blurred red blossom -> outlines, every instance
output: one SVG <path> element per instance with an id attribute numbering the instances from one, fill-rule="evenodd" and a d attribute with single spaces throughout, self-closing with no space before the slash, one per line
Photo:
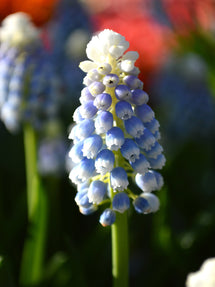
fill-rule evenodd
<path id="1" fill-rule="evenodd" d="M 138 13 L 141 9 L 141 13 L 146 12 L 148 12 L 152 7 L 153 0 L 108 0 L 110 1 L 104 0 L 82 0 L 83 3 L 87 6 L 87 10 L 92 14 L 105 13 L 111 14 L 112 13 L 119 13 L 126 14 L 124 13 L 132 14 L 130 13 L 135 12 Z"/>
<path id="2" fill-rule="evenodd" d="M 180 33 L 186 33 L 198 29 L 208 30 L 212 29 L 215 25 L 215 0 L 179 0 L 181 1 L 173 0 L 162 0 L 163 6 L 174 28 Z"/>
<path id="3" fill-rule="evenodd" d="M 152 17 L 148 15 L 144 15 L 140 12 L 133 15 L 128 16 L 127 14 L 105 14 L 101 13 L 92 16 L 93 20 L 95 29 L 97 31 L 105 29 L 111 29 L 123 35 L 130 44 L 129 50 L 136 51 L 139 53 L 139 58 L 136 63 L 136 66 L 139 67 L 141 72 L 139 76 L 145 83 L 149 80 L 151 73 L 155 72 L 162 64 L 166 58 L 171 47 L 173 43 L 172 35 L 168 27 L 159 23 Z"/>
<path id="4" fill-rule="evenodd" d="M 60 0 L 0 0 L 0 21 L 1 21 L 7 16 L 13 13 L 20 12 L 24 12 L 30 15 L 33 21 L 37 26 L 41 26 L 47 22 L 51 17 L 53 13 L 57 3 Z"/>
<path id="5" fill-rule="evenodd" d="M 129 50 L 136 51 L 139 53 L 139 58 L 136 63 L 141 72 L 139 76 L 144 82 L 145 84 L 149 81 L 151 74 L 161 67 L 174 43 L 173 34 L 168 26 L 159 22 L 153 15 L 153 0 L 117 0 L 119 1 L 112 0 L 108 1 L 104 0 L 85 0 L 84 2 L 91 16 L 94 29 L 95 32 L 105 29 L 111 29 L 123 35 L 130 44 Z"/>

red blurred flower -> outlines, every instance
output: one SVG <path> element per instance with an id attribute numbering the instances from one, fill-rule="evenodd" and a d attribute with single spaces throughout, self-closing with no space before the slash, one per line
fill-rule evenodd
<path id="1" fill-rule="evenodd" d="M 144 11 L 149 11 L 149 10 L 152 6 L 153 0 L 102 0 L 83 0 L 84 4 L 86 5 L 87 9 L 91 14 L 106 13 L 125 13 L 125 11 L 132 13 L 133 11 L 137 12 L 141 10 L 141 14 Z"/>
<path id="2" fill-rule="evenodd" d="M 32 19 L 32 20 L 36 25 L 40 26 L 47 22 L 51 17 L 53 13 L 57 3 L 60 0 L 0 0 L 0 21 L 1 21 L 7 16 L 10 14 L 18 12 L 24 12 L 30 15 Z"/>
<path id="3" fill-rule="evenodd" d="M 206 30 L 210 29 L 215 23 L 215 0 L 179 0 L 181 1 L 175 0 L 162 0 L 164 8 L 174 28 L 176 28 L 178 32 L 186 33 L 199 28 Z"/>
<path id="4" fill-rule="evenodd" d="M 155 72 L 161 65 L 166 58 L 167 55 L 172 43 L 172 36 L 170 30 L 165 26 L 159 23 L 149 15 L 144 15 L 140 12 L 133 14 L 122 13 L 122 11 L 118 14 L 108 14 L 102 13 L 92 16 L 96 31 L 107 29 L 111 29 L 123 35 L 130 44 L 129 50 L 136 51 L 139 53 L 139 58 L 136 63 L 136 66 L 140 68 L 141 72 L 140 77 L 145 83 L 150 77 L 151 73 Z"/>

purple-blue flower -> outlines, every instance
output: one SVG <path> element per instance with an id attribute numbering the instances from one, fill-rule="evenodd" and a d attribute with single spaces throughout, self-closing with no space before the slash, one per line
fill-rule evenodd
<path id="1" fill-rule="evenodd" d="M 112 205 L 113 210 L 117 211 L 121 213 L 122 213 L 128 209 L 129 209 L 130 205 L 130 200 L 128 196 L 125 192 L 120 192 L 116 194 L 115 194 L 113 198 Z"/>
<path id="2" fill-rule="evenodd" d="M 100 134 L 107 133 L 113 126 L 113 117 L 112 113 L 111 113 L 107 111 L 100 111 L 95 119 L 95 125 L 96 133 Z"/>
<path id="3" fill-rule="evenodd" d="M 86 119 L 82 121 L 78 124 L 79 125 L 74 126 L 70 133 L 69 138 L 75 139 L 82 140 L 88 137 L 93 133 L 95 128 L 94 125 L 94 121 L 90 119 Z"/>
<path id="4" fill-rule="evenodd" d="M 120 101 L 118 102 L 117 102 L 115 106 L 115 110 L 117 117 L 123 120 L 128 120 L 126 119 L 132 118 L 130 117 L 134 114 L 131 104 L 125 101 Z"/>
<path id="5" fill-rule="evenodd" d="M 137 78 L 139 77 L 132 75 L 128 75 L 124 77 L 123 80 L 126 85 L 132 90 L 137 89 L 141 89 L 143 86 L 143 84 L 140 79 Z"/>
<path id="6" fill-rule="evenodd" d="M 94 117 L 97 112 L 97 109 L 95 105 L 94 106 L 94 101 L 86 101 L 88 102 L 84 102 L 80 107 L 80 114 L 82 118 L 87 119 Z"/>
<path id="7" fill-rule="evenodd" d="M 104 227 L 112 225 L 115 221 L 116 219 L 116 215 L 114 211 L 112 209 L 108 208 L 106 209 L 105 209 L 103 213 L 101 215 L 99 221 Z"/>
<path id="8" fill-rule="evenodd" d="M 115 157 L 112 151 L 108 149 L 103 149 L 98 153 L 96 158 L 95 160 L 95 164 L 96 172 L 101 174 L 102 175 L 103 175 L 109 172 L 113 169 L 114 165 Z"/>
<path id="9" fill-rule="evenodd" d="M 122 145 L 123 145 L 125 140 L 124 138 L 124 134 L 121 128 L 117 127 L 112 127 L 106 134 L 106 143 L 107 147 L 111 150 L 116 150 L 120 149 Z"/>
<path id="10" fill-rule="evenodd" d="M 148 102 L 149 98 L 148 94 L 142 90 L 140 89 L 136 89 L 132 90 L 131 102 L 134 104 L 140 106 L 138 105 L 146 104 Z"/>
<path id="11" fill-rule="evenodd" d="M 133 205 L 135 209 L 138 213 L 146 213 L 149 209 L 149 202 L 143 197 L 139 196 L 133 201 Z"/>
<path id="12" fill-rule="evenodd" d="M 81 93 L 81 97 L 79 99 L 81 104 L 82 104 L 89 101 L 93 101 L 95 99 L 90 92 L 88 87 L 86 87 L 82 89 Z"/>
<path id="13" fill-rule="evenodd" d="M 89 86 L 88 85 L 89 91 L 94 97 L 97 95 L 102 93 L 103 91 L 104 93 L 105 88 L 104 84 L 98 81 L 94 81 L 96 82 L 92 82 Z"/>
<path id="14" fill-rule="evenodd" d="M 137 159 L 135 161 L 131 162 L 130 163 L 135 172 L 142 174 L 145 174 L 148 170 L 150 167 L 150 165 L 145 156 L 141 153 Z"/>
<path id="15" fill-rule="evenodd" d="M 130 88 L 126 85 L 118 85 L 115 90 L 115 94 L 117 99 L 119 100 L 123 100 L 128 101 L 131 99 L 131 92 Z"/>
<path id="16" fill-rule="evenodd" d="M 127 188 L 128 184 L 129 184 L 127 174 L 124 168 L 120 167 L 117 167 L 113 169 L 110 174 L 110 184 L 114 191 L 122 191 Z"/>
<path id="17" fill-rule="evenodd" d="M 116 87 L 119 81 L 119 77 L 115 74 L 110 74 L 106 75 L 103 79 L 103 84 L 107 87 Z"/>
<path id="18" fill-rule="evenodd" d="M 138 213 L 145 214 L 157 211 L 159 207 L 159 200 L 152 192 L 161 189 L 164 183 L 162 175 L 155 169 L 161 169 L 165 162 L 162 145 L 158 142 L 160 138 L 159 124 L 152 110 L 148 104 L 149 96 L 143 89 L 143 83 L 138 77 L 139 69 L 134 65 L 139 53 L 131 51 L 125 52 L 129 45 L 123 36 L 115 32 L 106 29 L 93 37 L 87 46 L 86 52 L 89 60 L 81 62 L 79 67 L 87 74 L 83 82 L 86 87 L 82 90 L 80 99 L 81 105 L 75 110 L 74 119 L 76 123 L 69 136 L 73 141 L 73 146 L 68 154 L 73 160 L 74 166 L 69 176 L 72 182 L 78 186 L 78 193 L 76 201 L 82 214 L 89 214 L 97 210 L 104 204 L 108 206 L 101 215 L 99 221 L 104 226 L 113 225 L 116 219 L 116 214 L 125 212 L 132 206 Z M 132 180 L 138 187 L 134 190 L 130 186 Z M 83 198 L 86 206 L 81 205 L 82 192 L 84 193 Z M 92 102 L 95 108 L 92 108 Z"/>
<path id="19" fill-rule="evenodd" d="M 147 123 L 151 121 L 154 117 L 154 113 L 152 109 L 146 104 L 141 104 L 143 105 L 137 105 L 135 109 L 135 113 L 138 118 L 144 123 Z"/>
<path id="20" fill-rule="evenodd" d="M 88 190 L 88 194 L 89 202 L 92 202 L 94 204 L 100 204 L 104 198 L 106 194 L 107 190 L 107 186 L 104 182 L 97 180 L 96 181 L 92 181 L 90 185 Z"/>
<path id="21" fill-rule="evenodd" d="M 140 138 L 141 135 L 143 135 L 144 127 L 143 123 L 141 121 L 138 117 L 132 116 L 132 117 L 124 121 L 125 128 L 128 133 L 134 138 Z"/>
<path id="22" fill-rule="evenodd" d="M 102 143 L 102 138 L 98 135 L 95 134 L 89 137 L 84 140 L 82 149 L 83 155 L 84 157 L 91 158 L 95 158 L 102 146 L 103 142 Z"/>
<path id="23" fill-rule="evenodd" d="M 143 133 L 140 137 L 135 137 L 135 140 L 139 147 L 142 148 L 147 151 L 151 149 L 154 144 L 155 144 L 156 140 L 153 134 L 146 128 L 144 128 Z"/>
<path id="24" fill-rule="evenodd" d="M 124 158 L 125 158 L 130 162 L 135 162 L 135 160 L 139 158 L 140 152 L 140 150 L 136 143 L 131 139 L 126 138 L 123 145 L 122 146 L 120 150 Z"/>
<path id="25" fill-rule="evenodd" d="M 27 123 L 31 125 L 36 131 L 41 131 L 48 120 L 52 120 L 57 118 L 59 102 L 60 91 L 57 78 L 54 67 L 47 52 L 44 47 L 40 37 L 38 28 L 32 23 L 30 17 L 24 13 L 14 13 L 5 18 L 2 22 L 1 29 L 0 65 L 0 116 L 6 127 L 11 132 L 15 132 L 19 131 L 21 127 Z"/>
<path id="26" fill-rule="evenodd" d="M 112 98 L 111 98 L 110 94 L 106 93 L 102 93 L 102 94 L 97 95 L 93 103 L 95 107 L 99 110 L 106 110 L 110 107 L 112 102 Z"/>

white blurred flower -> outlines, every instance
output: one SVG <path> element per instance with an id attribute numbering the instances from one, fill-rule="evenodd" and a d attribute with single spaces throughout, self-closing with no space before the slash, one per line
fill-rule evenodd
<path id="1" fill-rule="evenodd" d="M 8 44 L 8 46 L 11 46 L 19 48 L 28 46 L 30 44 L 31 46 L 34 42 L 35 43 L 39 42 L 39 32 L 38 28 L 34 26 L 34 25 L 31 21 L 30 17 L 26 14 L 22 12 L 18 12 L 18 13 L 11 14 L 5 18 L 2 22 L 0 30 L 0 38 L 1 42 Z"/>
<path id="2" fill-rule="evenodd" d="M 85 48 L 89 39 L 89 34 L 83 29 L 77 29 L 72 33 L 71 33 L 65 45 L 66 52 L 68 56 L 72 59 L 72 58 L 76 59 L 80 59 L 84 57 L 85 52 Z"/>
<path id="3" fill-rule="evenodd" d="M 186 282 L 186 287 L 214 287 L 215 285 L 215 258 L 209 258 L 203 263 L 199 271 L 188 274 Z"/>

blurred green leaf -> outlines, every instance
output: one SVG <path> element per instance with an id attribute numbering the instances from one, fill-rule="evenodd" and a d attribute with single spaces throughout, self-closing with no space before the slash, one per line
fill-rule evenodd
<path id="1" fill-rule="evenodd" d="M 0 256 L 0 269 L 2 267 L 4 258 L 2 257 L 4 256 Z"/>
<path id="2" fill-rule="evenodd" d="M 16 286 L 12 271 L 11 265 L 8 258 L 6 257 L 0 256 L 0 286 L 14 287 Z"/>
<path id="3" fill-rule="evenodd" d="M 44 256 L 44 245 L 46 237 L 47 215 L 48 215 L 47 204 L 47 197 L 46 192 L 43 188 L 39 178 L 35 176 L 33 182 L 33 189 L 37 189 L 37 193 L 33 191 L 34 196 L 32 211 L 30 220 L 29 225 L 28 232 L 23 251 L 23 255 L 21 268 L 20 281 L 22 286 L 32 286 L 38 283 L 42 278 L 44 270 L 43 262 Z"/>

